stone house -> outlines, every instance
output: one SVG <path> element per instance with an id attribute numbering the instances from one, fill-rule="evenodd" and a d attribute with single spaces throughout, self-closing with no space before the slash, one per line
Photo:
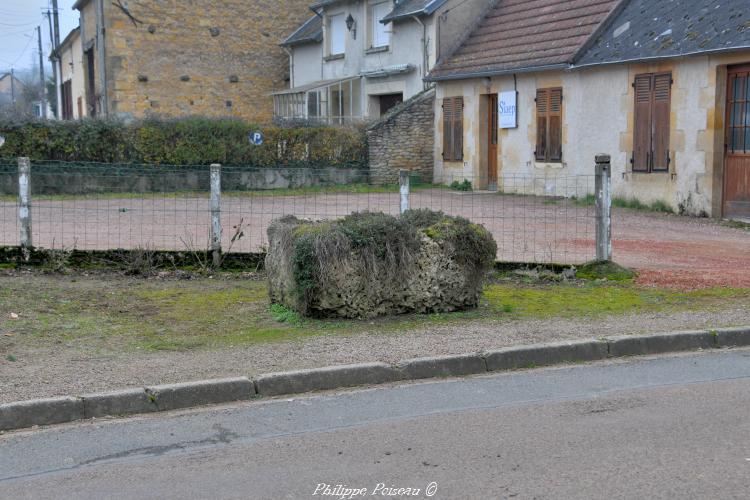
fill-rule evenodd
<path id="1" fill-rule="evenodd" d="M 193 115 L 212 117 L 236 117 L 258 122 L 270 122 L 274 105 L 268 94 L 284 85 L 289 77 L 286 54 L 279 44 L 288 33 L 308 17 L 307 0 L 192 0 L 188 2 L 177 0 L 77 0 L 72 8 L 80 10 L 80 38 L 82 43 L 85 96 L 84 114 L 91 116 L 113 116 L 127 118 L 140 118 L 151 115 L 174 117 Z"/>
<path id="2" fill-rule="evenodd" d="M 274 116 L 282 120 L 307 120 L 338 124 L 379 118 L 400 103 L 424 91 L 427 87 L 423 79 L 442 55 L 451 52 L 458 44 L 462 35 L 481 18 L 489 4 L 484 0 L 321 0 L 311 6 L 314 14 L 289 35 L 281 45 L 288 52 L 291 78 L 289 87 L 274 93 Z"/>
<path id="3" fill-rule="evenodd" d="M 560 192 L 554 185 L 559 179 L 592 175 L 597 152 L 612 155 L 613 195 L 647 202 L 662 201 L 680 213 L 750 219 L 750 23 L 746 0 L 729 0 L 719 3 L 707 0 L 595 0 L 589 1 L 499 0 L 453 54 L 440 61 L 426 79 L 436 84 L 434 179 L 439 182 L 468 178 L 476 188 L 506 190 L 518 177 L 544 179 L 529 189 L 535 193 Z"/>
<path id="4" fill-rule="evenodd" d="M 61 74 L 61 118 L 65 120 L 81 119 L 87 116 L 86 95 L 84 72 L 84 57 L 80 33 L 80 28 L 75 28 L 68 34 L 59 47 Z"/>
<path id="5" fill-rule="evenodd" d="M 20 102 L 23 91 L 25 88 L 25 84 L 11 73 L 0 73 L 0 106 L 11 105 Z"/>

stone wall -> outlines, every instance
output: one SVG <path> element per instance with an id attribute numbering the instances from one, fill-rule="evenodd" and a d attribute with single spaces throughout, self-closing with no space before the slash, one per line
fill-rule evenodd
<path id="1" fill-rule="evenodd" d="M 116 193 L 133 194 L 195 191 L 206 192 L 210 191 L 209 167 L 171 167 L 151 166 L 146 168 L 124 166 L 104 166 L 94 171 L 88 166 L 70 166 L 62 169 L 58 166 L 33 165 L 31 175 L 32 195 L 90 195 L 100 193 Z M 367 170 L 348 168 L 299 169 L 295 168 L 249 168 L 227 167 L 222 172 L 222 191 L 250 191 L 312 187 L 335 186 L 367 182 Z M 0 193 L 14 195 L 18 193 L 18 182 L 17 167 L 13 165 L 0 165 Z"/>
<path id="2" fill-rule="evenodd" d="M 310 15 L 309 0 L 218 0 L 131 0 L 125 4 L 127 13 L 114 2 L 105 0 L 105 40 L 107 88 L 109 115 L 127 118 L 140 118 L 152 114 L 170 117 L 194 115 L 212 117 L 236 117 L 256 122 L 270 122 L 273 111 L 272 91 L 285 88 L 288 84 L 289 74 L 288 56 L 278 44 Z M 96 35 L 90 24 L 95 14 L 87 10 L 85 18 L 84 45 Z M 84 6 L 89 9 L 94 1 Z"/>
<path id="3" fill-rule="evenodd" d="M 433 182 L 434 148 L 434 109 L 435 91 L 431 89 L 419 94 L 393 110 L 382 119 L 370 127 L 367 132 L 369 149 L 369 165 L 371 181 L 377 184 L 390 184 L 398 182 L 399 170 L 407 170 L 420 175 L 422 182 Z"/>

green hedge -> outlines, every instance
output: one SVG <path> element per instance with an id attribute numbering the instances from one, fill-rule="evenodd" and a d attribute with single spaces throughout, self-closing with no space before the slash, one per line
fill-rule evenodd
<path id="1" fill-rule="evenodd" d="M 207 165 L 213 163 L 254 167 L 301 167 L 322 168 L 329 167 L 366 168 L 367 148 L 364 131 L 358 128 L 320 127 L 306 127 L 288 128 L 276 126 L 261 126 L 230 119 L 220 120 L 197 118 L 161 120 L 150 119 L 126 124 L 118 121 L 89 120 L 58 122 L 51 121 L 11 122 L 0 121 L 0 133 L 6 137 L 6 143 L 0 150 L 0 157 L 27 156 L 36 161 L 51 160 L 78 162 L 85 161 L 109 163 L 158 164 L 167 165 Z M 262 146 L 252 145 L 248 138 L 249 134 L 261 130 L 265 138 Z"/>

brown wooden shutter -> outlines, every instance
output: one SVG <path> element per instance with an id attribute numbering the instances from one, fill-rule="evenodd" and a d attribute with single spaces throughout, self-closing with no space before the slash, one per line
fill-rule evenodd
<path id="1" fill-rule="evenodd" d="M 536 99 L 537 133 L 535 157 L 537 161 L 547 161 L 547 122 L 549 106 L 549 92 L 545 89 L 537 89 Z"/>
<path id="2" fill-rule="evenodd" d="M 459 161 L 463 160 L 463 97 L 456 97 L 454 101 L 453 130 L 453 152 L 454 160 Z"/>
<path id="3" fill-rule="evenodd" d="M 446 161 L 451 161 L 453 157 L 453 98 L 445 98 L 443 101 L 443 159 Z"/>
<path id="4" fill-rule="evenodd" d="M 662 73 L 653 75 L 652 110 L 652 151 L 651 166 L 653 171 L 669 171 L 669 140 L 670 118 L 671 73 Z"/>
<path id="5" fill-rule="evenodd" d="M 562 88 L 549 89 L 548 133 L 548 138 L 547 142 L 548 146 L 547 157 L 547 161 L 558 162 L 562 159 Z"/>
<path id="6" fill-rule="evenodd" d="M 648 172 L 650 168 L 651 138 L 652 86 L 652 74 L 636 76 L 634 85 L 635 91 L 634 143 L 633 162 L 633 171 L 642 172 Z"/>

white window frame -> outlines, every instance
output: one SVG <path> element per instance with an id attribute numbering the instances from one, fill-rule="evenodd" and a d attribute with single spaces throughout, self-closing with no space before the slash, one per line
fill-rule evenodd
<path id="1" fill-rule="evenodd" d="M 388 0 L 380 2 L 374 2 L 369 5 L 369 16 L 370 20 L 369 27 L 369 34 L 370 48 L 385 48 L 390 46 L 391 40 L 391 24 L 386 25 L 380 22 L 392 9 L 391 2 Z M 380 9 L 384 9 L 382 13 L 375 12 Z"/>
<path id="2" fill-rule="evenodd" d="M 346 36 L 347 32 L 346 23 L 346 17 L 344 13 L 338 13 L 333 15 L 328 16 L 327 30 L 328 44 L 328 52 L 330 56 L 344 55 L 346 50 Z M 341 32 L 339 36 L 334 37 L 334 26 L 336 23 L 340 23 L 340 28 Z"/>

